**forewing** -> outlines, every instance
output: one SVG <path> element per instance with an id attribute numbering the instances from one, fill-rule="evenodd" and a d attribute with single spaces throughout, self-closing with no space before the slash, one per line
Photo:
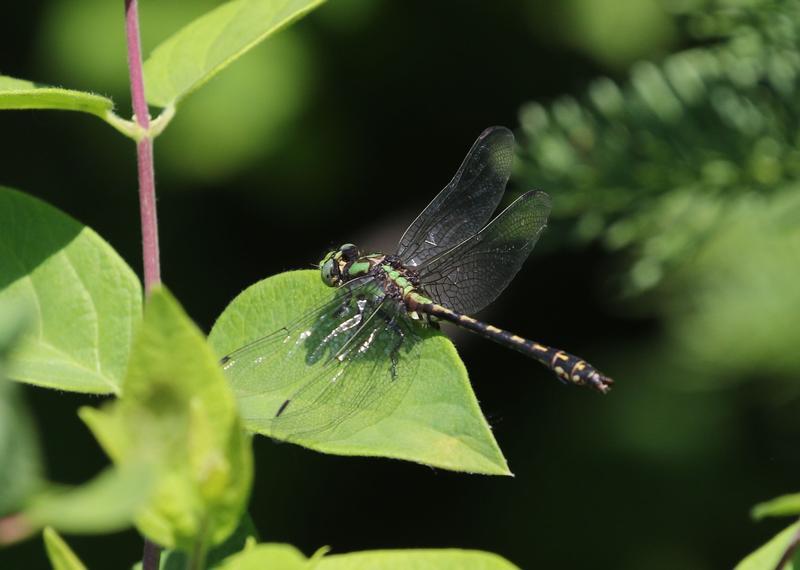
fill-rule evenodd
<path id="1" fill-rule="evenodd" d="M 452 180 L 430 203 L 407 229 L 401 239 L 397 253 L 406 265 L 420 266 L 477 233 L 488 221 L 500 202 L 510 175 L 513 157 L 514 138 L 512 133 L 504 127 L 492 127 L 485 130 L 475 142 Z"/>
<path id="2" fill-rule="evenodd" d="M 280 331 L 233 353 L 224 365 L 238 399 L 243 420 L 250 428 L 282 440 L 303 440 L 304 444 L 341 438 L 367 427 L 392 411 L 402 397 L 416 365 L 413 325 L 399 313 L 394 301 L 384 301 L 375 284 L 340 293 L 334 299 Z"/>
<path id="3" fill-rule="evenodd" d="M 551 206 L 550 198 L 545 192 L 531 191 L 519 197 L 480 232 L 438 257 L 432 260 L 419 271 L 423 290 L 437 302 L 456 311 L 466 314 L 477 312 L 495 300 L 513 279 L 532 250 L 546 225 Z"/>

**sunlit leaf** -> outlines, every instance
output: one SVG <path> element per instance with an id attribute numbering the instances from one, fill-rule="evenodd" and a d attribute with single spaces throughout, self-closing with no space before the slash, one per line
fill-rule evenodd
<path id="1" fill-rule="evenodd" d="M 0 109 L 43 109 L 85 112 L 106 120 L 114 107 L 113 100 L 96 94 L 38 84 L 30 81 L 0 75 Z"/>
<path id="2" fill-rule="evenodd" d="M 145 64 L 145 75 L 148 99 L 152 104 L 164 107 L 174 104 L 214 76 L 257 44 L 320 5 L 323 0 L 234 0 L 220 6 L 192 22 L 157 47 Z"/>
<path id="3" fill-rule="evenodd" d="M 220 543 L 235 529 L 244 510 L 252 479 L 252 455 L 249 439 L 241 429 L 233 396 L 218 365 L 218 361 L 200 332 L 173 298 L 164 289 L 156 289 L 149 296 L 143 323 L 134 340 L 129 368 L 124 381 L 122 398 L 101 410 L 83 408 L 81 414 L 113 461 L 119 465 L 144 462 L 156 473 L 156 487 L 152 499 L 136 520 L 138 529 L 162 546 L 189 549 L 199 541 L 209 546 Z"/>
<path id="4" fill-rule="evenodd" d="M 273 568 L 285 570 L 310 570 L 319 566 L 313 563 L 294 547 L 286 544 L 259 544 L 247 549 L 224 560 L 217 568 L 221 570 L 261 570 L 267 568 Z"/>
<path id="5" fill-rule="evenodd" d="M 330 555 L 322 558 L 315 568 L 319 570 L 404 570 L 412 568 L 418 570 L 514 570 L 518 567 L 498 555 L 486 552 L 471 550 L 449 549 L 439 550 L 382 550 L 358 552 L 339 555 Z"/>
<path id="6" fill-rule="evenodd" d="M 791 525 L 776 535 L 765 544 L 742 560 L 735 568 L 735 570 L 774 570 L 790 543 L 793 537 L 800 529 L 800 522 Z M 783 570 L 792 570 L 792 565 L 791 563 L 783 567 Z"/>
<path id="7" fill-rule="evenodd" d="M 396 380 L 403 389 L 402 400 L 377 401 L 366 417 L 357 415 L 347 420 L 349 429 L 334 434 L 329 432 L 294 436 L 290 441 L 322 452 L 346 455 L 382 456 L 403 459 L 454 470 L 488 474 L 508 475 L 508 468 L 475 399 L 464 367 L 451 342 L 440 333 L 420 327 L 421 342 L 415 344 L 414 353 L 419 359 L 413 375 L 404 378 L 399 370 Z M 278 275 L 255 284 L 238 296 L 225 310 L 213 327 L 209 340 L 219 354 L 226 354 L 284 326 L 332 297 L 334 290 L 322 284 L 317 271 L 297 271 Z M 281 439 L 284 434 L 272 432 L 270 425 L 280 404 L 291 397 L 299 386 L 290 384 L 254 398 L 252 386 L 239 385 L 234 377 L 233 384 L 245 426 L 252 431 Z M 287 361 L 278 361 L 262 368 L 266 372 L 287 378 L 292 366 L 291 375 L 303 381 L 311 369 L 301 357 Z M 373 367 L 353 364 L 343 380 L 353 383 L 365 382 Z M 387 359 L 385 371 L 392 365 Z"/>
<path id="8" fill-rule="evenodd" d="M 757 504 L 752 510 L 752 514 L 754 518 L 758 519 L 775 516 L 788 516 L 800 514 L 800 493 L 794 493 L 781 496 L 768 501 Z"/>
<path id="9" fill-rule="evenodd" d="M 148 498 L 152 488 L 153 476 L 148 466 L 142 464 L 120 469 L 108 469 L 91 481 L 78 487 L 68 488 L 51 487 L 39 495 L 26 507 L 24 515 L 31 523 L 52 527 L 60 531 L 72 533 L 106 533 L 121 530 L 131 525 L 135 514 L 143 505 Z"/>
<path id="10" fill-rule="evenodd" d="M 119 393 L 121 380 L 126 368 L 134 326 L 141 316 L 141 286 L 135 274 L 111 247 L 93 231 L 56 209 L 34 198 L 13 190 L 0 187 L 0 256 L 4 260 L 0 267 L 0 302 L 29 306 L 33 314 L 31 330 L 15 353 L 9 377 L 23 382 L 70 391 L 94 393 Z"/>
<path id="11" fill-rule="evenodd" d="M 61 537 L 52 528 L 45 528 L 43 535 L 44 541 L 48 557 L 54 570 L 87 570 L 84 565 Z"/>

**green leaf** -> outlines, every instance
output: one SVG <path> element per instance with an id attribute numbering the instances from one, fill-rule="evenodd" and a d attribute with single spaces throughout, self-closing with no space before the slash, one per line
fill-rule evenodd
<path id="1" fill-rule="evenodd" d="M 257 531 L 249 514 L 245 514 L 240 521 L 239 525 L 233 533 L 223 542 L 210 550 L 206 558 L 205 565 L 206 570 L 217 570 L 222 562 L 227 558 L 244 550 L 249 542 L 257 543 L 258 537 Z M 184 570 L 188 564 L 188 558 L 187 552 L 169 549 L 161 552 L 159 570 Z M 132 570 L 142 570 L 142 563 L 137 561 Z"/>
<path id="2" fill-rule="evenodd" d="M 107 116 L 112 113 L 114 106 L 112 99 L 91 93 L 48 86 L 39 84 L 29 81 L 0 75 L 0 109 L 46 109 L 85 112 L 107 120 Z"/>
<path id="3" fill-rule="evenodd" d="M 779 533 L 765 544 L 742 560 L 735 568 L 735 570 L 774 570 L 792 540 L 793 536 L 800 530 L 800 522 L 796 522 Z M 792 564 L 790 563 L 782 568 L 784 570 L 792 570 Z"/>
<path id="4" fill-rule="evenodd" d="M 43 535 L 44 541 L 48 557 L 54 570 L 87 570 L 84 565 L 61 537 L 52 528 L 45 528 Z"/>
<path id="5" fill-rule="evenodd" d="M 22 506 L 24 502 L 42 483 L 41 453 L 33 423 L 18 393 L 17 386 L 0 376 L 0 458 L 0 516 L 16 511 Z"/>
<path id="6" fill-rule="evenodd" d="M 514 570 L 518 567 L 498 555 L 481 551 L 453 549 L 439 549 L 437 550 L 381 550 L 360 552 L 338 555 L 326 556 L 315 566 L 315 570 L 405 570 L 411 568 L 419 570 Z"/>
<path id="7" fill-rule="evenodd" d="M 19 509 L 27 499 L 42 483 L 42 463 L 41 454 L 33 423 L 15 384 L 8 381 L 5 376 L 7 354 L 13 345 L 21 335 L 28 320 L 28 314 L 21 306 L 14 306 L 3 303 L 0 307 L 0 459 L 0 517 Z M 0 543 L 13 539 L 0 531 Z"/>
<path id="8" fill-rule="evenodd" d="M 267 568 L 272 568 L 284 570 L 308 570 L 319 567 L 304 556 L 301 552 L 291 545 L 283 544 L 260 544 L 251 547 L 226 559 L 218 566 L 218 570 L 261 570 Z"/>
<path id="9" fill-rule="evenodd" d="M 377 420 L 356 430 L 334 435 L 327 433 L 292 437 L 290 441 L 321 452 L 344 455 L 381 456 L 408 460 L 448 469 L 485 474 L 510 475 L 508 467 L 481 412 L 471 388 L 466 371 L 451 342 L 436 331 L 420 328 L 419 365 L 413 377 L 398 377 L 396 381 L 409 383 L 401 401 L 386 402 L 382 416 L 380 409 L 370 415 Z M 226 354 L 284 326 L 332 297 L 334 291 L 322 283 L 318 271 L 295 271 L 281 274 L 254 284 L 233 300 L 216 322 L 208 339 L 219 354 Z M 278 406 L 292 395 L 298 386 L 288 385 L 262 396 L 252 397 L 252 387 L 234 385 L 245 426 L 252 431 L 281 439 L 281 433 L 272 433 L 269 426 Z M 304 362 L 276 362 L 262 368 L 277 375 L 285 372 L 288 365 L 306 366 Z M 348 375 L 348 381 L 365 381 L 367 372 L 357 369 Z"/>
<path id="10" fill-rule="evenodd" d="M 220 6 L 192 22 L 158 46 L 145 63 L 145 75 L 148 99 L 151 104 L 163 107 L 174 105 L 187 95 L 208 81 L 227 66 L 263 40 L 295 21 L 321 4 L 325 0 L 234 0 Z"/>
<path id="11" fill-rule="evenodd" d="M 752 510 L 752 516 L 756 519 L 760 519 L 772 516 L 788 516 L 800 514 L 800 493 L 784 495 L 768 501 L 757 504 Z"/>
<path id="12" fill-rule="evenodd" d="M 29 306 L 34 315 L 31 330 L 15 353 L 8 374 L 12 379 L 61 390 L 101 394 L 119 393 L 121 380 L 127 365 L 134 325 L 141 317 L 141 288 L 138 278 L 113 249 L 93 231 L 49 205 L 17 191 L 0 187 L 0 259 L 0 302 Z"/>
<path id="13" fill-rule="evenodd" d="M 81 415 L 114 462 L 120 465 L 144 462 L 156 473 L 157 482 L 152 499 L 136 520 L 139 530 L 162 546 L 190 550 L 199 542 L 206 546 L 220 543 L 235 529 L 244 510 L 252 479 L 252 455 L 249 438 L 244 434 L 238 419 L 235 400 L 218 364 L 218 360 L 197 328 L 170 294 L 162 289 L 156 289 L 150 294 L 141 327 L 134 340 L 129 367 L 123 386 L 123 396 L 102 411 L 89 408 L 81 409 Z"/>
<path id="14" fill-rule="evenodd" d="M 113 112 L 114 105 L 112 100 L 106 97 L 91 93 L 43 85 L 26 80 L 0 75 L 0 110 L 55 110 L 84 112 L 99 117 L 119 131 L 132 138 L 136 138 L 141 135 L 141 129 L 134 123 L 121 118 Z"/>
<path id="15" fill-rule="evenodd" d="M 126 528 L 132 523 L 135 513 L 140 509 L 151 494 L 153 478 L 151 471 L 146 465 L 141 464 L 119 469 L 109 469 L 99 475 L 93 480 L 79 487 L 65 488 L 52 487 L 34 498 L 25 510 L 24 514 L 31 523 L 55 528 L 68 533 L 110 533 Z"/>
<path id="16" fill-rule="evenodd" d="M 415 570 L 518 570 L 514 564 L 495 554 L 480 551 L 455 549 L 409 550 L 384 550 L 368 551 L 328 556 L 322 556 L 324 550 L 309 559 L 292 546 L 284 544 L 272 544 L 268 543 L 251 546 L 227 559 L 219 566 L 219 570 L 260 570 L 264 568 L 279 568 L 287 570 L 394 570 L 405 570 L 411 568 Z"/>

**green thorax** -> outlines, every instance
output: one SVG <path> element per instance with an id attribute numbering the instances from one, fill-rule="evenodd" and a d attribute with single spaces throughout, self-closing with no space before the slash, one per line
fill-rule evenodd
<path id="1" fill-rule="evenodd" d="M 322 260 L 319 265 L 323 282 L 330 286 L 337 287 L 352 280 L 368 275 L 372 275 L 382 283 L 385 293 L 389 296 L 405 303 L 410 307 L 431 302 L 418 288 L 418 280 L 414 270 L 406 267 L 396 257 L 378 253 L 361 255 L 356 246 L 352 244 L 344 244 L 339 249 L 329 252 Z"/>
<path id="2" fill-rule="evenodd" d="M 342 273 L 343 281 L 348 281 L 352 279 L 366 275 L 371 272 L 374 268 L 382 263 L 386 257 L 384 254 L 368 254 L 360 257 L 351 263 L 344 264 L 341 269 Z"/>

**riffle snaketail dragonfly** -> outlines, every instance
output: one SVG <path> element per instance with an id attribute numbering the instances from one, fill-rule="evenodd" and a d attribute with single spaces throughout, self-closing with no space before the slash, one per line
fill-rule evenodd
<path id="1" fill-rule="evenodd" d="M 347 423 L 349 431 L 360 429 L 390 412 L 392 403 L 400 400 L 418 368 L 420 342 L 444 320 L 525 354 L 551 370 L 564 383 L 585 386 L 606 394 L 613 381 L 579 357 L 492 326 L 468 316 L 488 306 L 507 287 L 531 252 L 546 225 L 551 206 L 549 195 L 540 191 L 527 191 L 490 221 L 504 193 L 511 169 L 514 139 L 510 130 L 495 126 L 484 131 L 476 141 L 450 183 L 430 203 L 405 231 L 395 254 L 363 253 L 353 244 L 345 244 L 324 256 L 318 265 L 323 282 L 336 290 L 315 308 L 275 332 L 238 349 L 221 360 L 240 400 L 254 398 L 267 403 L 257 408 L 274 410 L 274 416 L 261 422 L 271 435 L 286 438 L 311 434 L 318 438 L 339 431 Z"/>

